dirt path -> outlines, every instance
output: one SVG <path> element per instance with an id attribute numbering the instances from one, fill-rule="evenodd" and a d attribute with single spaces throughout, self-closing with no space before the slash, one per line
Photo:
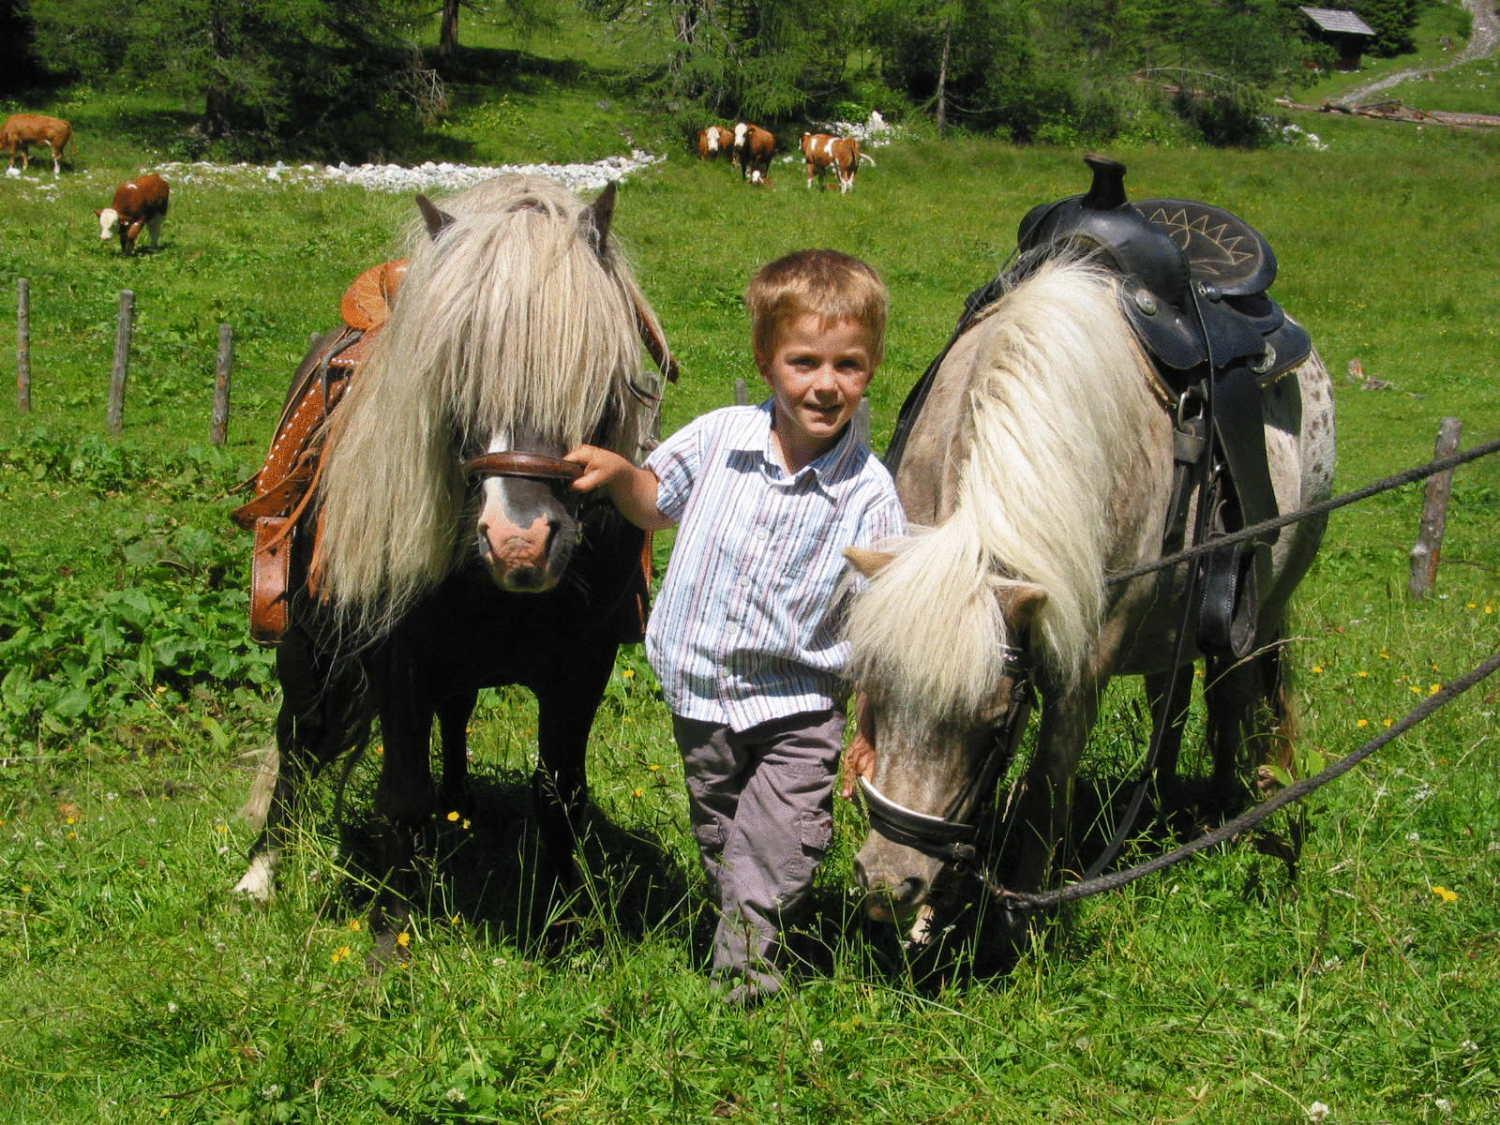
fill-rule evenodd
<path id="1" fill-rule="evenodd" d="M 1496 0 L 1463 0 L 1463 5 L 1473 16 L 1471 36 L 1467 45 L 1450 61 L 1440 66 L 1423 69 L 1410 69 L 1399 71 L 1355 88 L 1334 101 L 1335 106 L 1351 107 L 1407 80 L 1447 70 L 1471 60 L 1488 57 L 1495 51 L 1500 38 L 1500 22 L 1496 13 Z"/>

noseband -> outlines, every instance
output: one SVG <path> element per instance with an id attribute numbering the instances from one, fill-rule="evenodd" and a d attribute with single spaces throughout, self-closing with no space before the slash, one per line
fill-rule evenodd
<path id="1" fill-rule="evenodd" d="M 466 478 L 504 476 L 549 481 L 573 482 L 584 473 L 584 465 L 543 454 L 519 451 L 506 451 L 481 454 L 463 462 L 462 469 Z"/>
<path id="2" fill-rule="evenodd" d="M 964 864 L 976 857 L 977 824 L 919 812 L 884 796 L 868 778 L 860 777 L 859 788 L 864 800 L 871 828 L 893 843 L 911 848 L 942 862 Z M 1025 649 L 1008 645 L 1001 648 L 1002 666 L 1009 664 L 1014 672 L 1012 696 L 1016 701 L 1004 723 L 995 728 L 990 749 L 981 768 L 951 806 L 958 810 L 973 798 L 976 804 L 990 792 L 1011 760 L 1027 722 L 1032 704 L 1031 665 Z"/>

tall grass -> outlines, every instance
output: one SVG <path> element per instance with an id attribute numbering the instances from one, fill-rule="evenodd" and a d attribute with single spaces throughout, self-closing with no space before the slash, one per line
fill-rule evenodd
<path id="1" fill-rule="evenodd" d="M 550 904 L 536 890 L 535 842 L 523 820 L 535 708 L 520 691 L 490 694 L 474 727 L 479 815 L 433 826 L 434 880 L 406 935 L 408 958 L 381 970 L 369 963 L 367 823 L 378 753 L 359 763 L 340 799 L 332 777 L 319 787 L 274 905 L 256 910 L 228 898 L 253 830 L 234 817 L 273 705 L 262 693 L 229 710 L 205 683 L 140 680 L 130 718 L 0 747 L 0 1112 L 15 1120 L 514 1120 L 867 1118 L 1301 1120 L 1321 1101 L 1333 1120 L 1491 1119 L 1500 1108 L 1497 1068 L 1496 689 L 1488 683 L 1309 802 L 1296 878 L 1276 855 L 1240 845 L 1076 907 L 1007 973 L 965 938 L 935 969 L 859 923 L 849 860 L 864 830 L 858 811 L 840 803 L 835 851 L 819 877 L 815 914 L 793 943 L 802 968 L 795 994 L 748 1015 L 724 1008 L 700 973 L 709 927 L 667 714 L 639 650 L 617 664 L 590 748 L 595 811 L 582 902 Z M 126 471 L 104 483 L 90 437 L 102 431 L 116 292 L 137 290 L 137 350 L 121 448 L 151 466 L 205 441 L 217 323 L 236 326 L 237 364 L 230 455 L 249 474 L 309 332 L 328 326 L 346 280 L 386 253 L 411 201 L 337 186 L 315 191 L 237 181 L 177 183 L 163 251 L 126 260 L 98 240 L 91 209 L 152 154 L 110 140 L 107 115 L 94 113 L 72 174 L 0 180 L 0 290 L 31 278 L 35 415 L 0 411 L 0 447 L 10 451 L 0 521 L 17 583 L 89 596 L 138 580 L 122 550 L 145 520 L 233 539 L 217 468 L 193 497 Z M 1328 152 L 1124 151 L 1132 194 L 1203 198 L 1235 209 L 1270 236 L 1282 263 L 1274 293 L 1310 328 L 1338 380 L 1341 487 L 1426 459 L 1441 416 L 1460 415 L 1468 444 L 1500 431 L 1492 233 L 1500 222 L 1495 137 L 1317 118 Z M 755 265 L 799 245 L 837 245 L 874 262 L 894 294 L 888 358 L 870 392 L 879 446 L 907 389 L 945 339 L 967 293 L 1004 262 L 1025 208 L 1086 186 L 1079 154 L 970 140 L 910 142 L 876 150 L 853 195 L 805 191 L 798 166 L 778 163 L 766 191 L 675 150 L 661 169 L 625 185 L 616 219 L 686 371 L 666 401 L 665 430 L 730 400 L 736 376 L 755 382 L 739 295 Z M 1408 602 L 1405 553 L 1416 527 L 1421 490 L 1409 487 L 1337 516 L 1297 605 L 1295 658 L 1308 764 L 1350 750 L 1432 689 L 1490 654 L 1500 636 L 1500 467 L 1492 461 L 1459 471 L 1436 596 Z M 1112 687 L 1085 770 L 1090 779 L 1121 777 L 1139 752 L 1138 688 Z M 1341 374 L 1355 357 L 1391 389 L 1362 391 Z M 27 453 L 42 428 L 79 463 Z M 14 323 L 0 316 L 0 355 L 14 356 Z"/>

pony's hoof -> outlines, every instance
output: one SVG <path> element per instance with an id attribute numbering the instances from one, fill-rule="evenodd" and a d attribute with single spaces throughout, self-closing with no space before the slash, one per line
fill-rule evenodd
<path id="1" fill-rule="evenodd" d="M 272 874 L 272 863 L 266 856 L 257 856 L 252 862 L 250 867 L 234 887 L 231 893 L 261 905 L 269 904 L 274 896 L 274 884 Z"/>

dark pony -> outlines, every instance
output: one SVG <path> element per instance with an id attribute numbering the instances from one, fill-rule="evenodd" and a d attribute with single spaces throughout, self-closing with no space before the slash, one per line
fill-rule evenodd
<path id="1" fill-rule="evenodd" d="M 620 642 L 640 639 L 644 609 L 643 536 L 606 502 L 583 501 L 567 487 L 577 468 L 558 459 L 584 440 L 638 459 L 655 429 L 657 398 L 638 385 L 643 337 L 666 370 L 671 366 L 657 321 L 610 233 L 613 186 L 592 207 L 544 177 L 501 177 L 425 211 L 425 229 L 413 225 L 409 266 L 391 314 L 328 425 L 317 488 L 293 542 L 289 625 L 277 650 L 276 670 L 283 696 L 276 727 L 277 762 L 265 825 L 237 891 L 265 901 L 302 785 L 321 767 L 368 741 L 377 716 L 384 744 L 375 806 L 393 872 L 408 866 L 418 833 L 436 811 L 465 808 L 466 726 L 481 687 L 522 684 L 537 696 L 539 757 L 532 785 L 544 845 L 563 873 L 571 872 L 574 819 L 586 797 L 585 748 Z M 429 738 L 436 719 L 444 758 L 440 789 L 431 778 Z M 327 345 L 314 345 L 294 386 L 323 361 Z"/>

